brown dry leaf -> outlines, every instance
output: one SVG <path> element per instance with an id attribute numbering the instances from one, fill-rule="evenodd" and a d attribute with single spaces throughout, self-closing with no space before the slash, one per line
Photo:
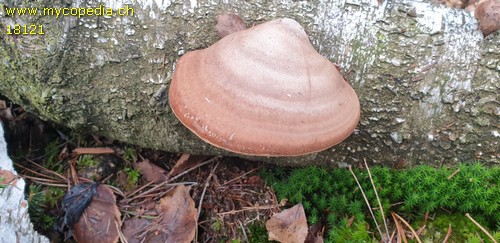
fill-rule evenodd
<path id="1" fill-rule="evenodd" d="M 309 229 L 307 237 L 305 241 L 305 243 L 324 243 L 323 235 L 324 233 L 325 226 L 320 222 L 310 226 Z"/>
<path id="2" fill-rule="evenodd" d="M 10 171 L 8 170 L 0 170 L 0 185 L 11 185 L 15 186 L 17 181 L 16 180 L 17 176 Z"/>
<path id="3" fill-rule="evenodd" d="M 272 216 L 266 223 L 266 228 L 268 231 L 269 236 L 269 240 L 275 240 L 280 242 L 295 243 L 303 243 L 307 237 L 308 231 L 307 221 L 303 207 L 301 204 L 298 204 L 293 207 L 285 210 L 277 214 Z"/>
<path id="4" fill-rule="evenodd" d="M 254 175 L 256 176 L 253 176 L 249 177 L 246 183 L 249 184 L 256 184 L 260 183 L 261 179 L 260 176 Z"/>
<path id="5" fill-rule="evenodd" d="M 116 199 L 111 189 L 107 185 L 99 185 L 91 203 L 87 208 L 82 216 L 75 225 L 73 231 L 73 235 L 76 240 L 81 243 L 90 242 L 88 243 L 103 242 L 118 242 L 119 236 L 118 230 L 121 226 L 121 215 L 116 203 Z"/>
<path id="6" fill-rule="evenodd" d="M 123 233 L 129 243 L 143 242 L 154 243 L 170 242 L 181 243 L 190 243 L 194 238 L 197 225 L 197 211 L 193 200 L 189 194 L 189 188 L 183 185 L 179 185 L 168 193 L 167 195 L 160 200 L 160 204 L 156 205 L 156 211 L 159 216 L 153 220 L 137 219 L 128 220 L 124 222 Z"/>
<path id="7" fill-rule="evenodd" d="M 166 180 L 166 176 L 165 175 L 166 171 L 162 168 L 152 163 L 147 159 L 144 160 L 140 162 L 134 163 L 134 168 L 138 169 L 144 177 L 148 182 L 158 183 Z"/>
<path id="8" fill-rule="evenodd" d="M 197 226 L 197 211 L 195 207 L 195 204 L 189 193 L 190 188 L 183 185 L 179 185 L 160 200 L 160 204 L 157 206 L 157 210 L 160 215 L 160 221 L 159 223 L 163 228 L 167 236 L 169 242 L 173 242 L 180 243 L 184 242 L 189 243 L 194 239 L 195 234 L 195 230 Z"/>
<path id="9" fill-rule="evenodd" d="M 133 219 L 128 219 L 123 222 L 122 232 L 128 243 L 139 243 L 143 242 L 155 243 L 166 242 L 162 238 L 160 234 L 157 235 L 153 234 L 148 234 L 144 240 L 141 239 L 141 233 L 151 224 L 151 220 L 146 219 L 142 218 L 135 218 Z"/>
<path id="10" fill-rule="evenodd" d="M 351 216 L 348 220 L 346 227 L 349 228 L 351 226 L 355 219 L 355 216 Z"/>
<path id="11" fill-rule="evenodd" d="M 0 120 L 10 121 L 14 120 L 15 117 L 14 116 L 12 113 L 12 112 L 11 108 L 8 107 L 4 109 L 0 108 Z"/>
<path id="12" fill-rule="evenodd" d="M 14 114 L 13 116 L 12 112 L 11 108 L 7 106 L 7 104 L 4 100 L 0 100 L 0 120 L 2 120 L 9 121 L 14 119 Z"/>
<path id="13" fill-rule="evenodd" d="M 182 172 L 186 171 L 186 170 L 195 166 L 201 163 L 206 160 L 210 156 L 199 156 L 187 154 L 182 154 L 178 160 L 177 160 L 175 165 L 168 174 L 166 178 L 170 178 Z"/>

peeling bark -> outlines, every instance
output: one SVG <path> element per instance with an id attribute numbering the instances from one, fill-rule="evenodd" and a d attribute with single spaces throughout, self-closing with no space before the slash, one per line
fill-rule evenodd
<path id="1" fill-rule="evenodd" d="M 423 163 L 438 166 L 478 160 L 488 164 L 499 164 L 500 106 L 498 99 L 500 87 L 500 33 L 494 33 L 484 39 L 472 14 L 468 12 L 416 1 L 385 1 L 379 6 L 376 1 L 360 0 L 340 1 L 266 1 L 260 4 L 253 1 L 144 1 L 130 0 L 130 5 L 134 10 L 134 16 L 122 17 L 73 17 L 33 16 L 3 17 L 0 21 L 2 30 L 14 23 L 43 23 L 46 35 L 8 35 L 1 31 L 0 92 L 43 117 L 72 128 L 88 131 L 145 147 L 184 153 L 233 155 L 206 144 L 192 134 L 178 122 L 168 107 L 166 93 L 175 62 L 185 52 L 207 47 L 216 41 L 215 16 L 220 13 L 238 13 L 249 25 L 281 17 L 293 18 L 303 25 L 317 50 L 323 55 L 341 66 L 344 74 L 359 95 L 362 108 L 362 117 L 359 127 L 354 134 L 340 145 L 317 154 L 292 158 L 264 158 L 269 161 L 289 165 L 324 164 L 342 166 L 358 162 L 364 158 L 375 163 L 394 163 L 405 160 L 409 166 Z M 56 7 L 81 6 L 121 8 L 126 5 L 121 1 L 78 1 L 70 5 L 63 1 L 49 1 L 7 0 L 1 4 L 8 7 L 19 6 Z"/>

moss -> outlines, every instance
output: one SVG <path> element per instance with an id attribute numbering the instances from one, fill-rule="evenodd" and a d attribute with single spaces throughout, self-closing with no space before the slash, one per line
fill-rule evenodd
<path id="1" fill-rule="evenodd" d="M 392 211 L 402 215 L 411 222 L 417 221 L 426 213 L 438 212 L 442 208 L 458 215 L 469 213 L 484 226 L 493 230 L 499 230 L 500 215 L 496 213 L 500 208 L 500 167 L 487 168 L 478 163 L 462 164 L 455 168 L 446 168 L 436 169 L 429 166 L 420 166 L 402 171 L 379 167 L 371 168 L 373 179 L 382 202 L 385 214 Z M 274 188 L 280 200 L 284 198 L 289 199 L 290 204 L 303 203 L 310 224 L 323 219 L 327 219 L 331 240 L 343 239 L 361 240 L 367 231 L 361 225 L 372 221 L 358 187 L 349 171 L 345 169 L 328 169 L 317 167 L 308 167 L 288 171 L 281 169 L 274 171 L 265 171 L 262 175 Z M 372 206 L 377 204 L 376 198 L 366 170 L 355 170 L 355 172 Z M 376 210 L 376 218 L 381 224 L 383 215 Z M 347 219 L 354 217 L 353 226 L 347 227 Z M 456 227 L 469 227 L 470 223 Z M 446 218 L 436 223 L 440 225 Z M 458 169 L 458 173 L 450 177 Z"/>
<path id="2" fill-rule="evenodd" d="M 249 235 L 248 233 L 249 241 L 249 243 L 263 243 L 276 242 L 274 241 L 269 241 L 268 238 L 268 233 L 264 225 L 260 223 L 255 223 L 253 224 L 248 226 Z"/>
<path id="3" fill-rule="evenodd" d="M 34 226 L 36 230 L 44 234 L 52 232 L 52 228 L 54 223 L 56 219 L 56 212 L 54 211 L 57 207 L 58 201 L 62 198 L 64 194 L 64 190 L 60 188 L 37 185 L 30 185 L 28 189 L 27 200 L 29 205 L 28 210 L 29 216 L 30 214 L 30 219 Z"/>
<path id="4" fill-rule="evenodd" d="M 463 214 L 456 213 L 452 214 L 439 213 L 432 218 L 434 219 L 429 219 L 425 229 L 422 233 L 421 237 L 422 241 L 437 242 L 443 241 L 446 236 L 449 227 L 451 226 L 452 232 L 448 241 L 451 242 L 463 242 L 467 240 L 469 242 L 473 242 L 477 236 L 479 240 L 480 239 L 489 239 L 487 235 L 482 232 L 476 225 Z M 419 228 L 424 224 L 423 219 L 421 219 L 412 224 L 414 228 Z M 494 236 L 498 240 L 499 236 Z M 493 235 L 499 235 L 497 233 Z"/>

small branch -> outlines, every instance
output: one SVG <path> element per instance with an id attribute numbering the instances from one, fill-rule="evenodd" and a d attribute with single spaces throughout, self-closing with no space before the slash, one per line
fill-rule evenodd
<path id="1" fill-rule="evenodd" d="M 220 186 L 224 186 L 238 179 L 255 171 L 261 168 L 263 166 L 259 166 L 259 167 L 253 169 L 247 172 L 226 182 L 222 185 Z"/>
<path id="2" fill-rule="evenodd" d="M 102 154 L 111 154 L 116 152 L 112 149 L 108 147 L 77 147 L 79 148 L 75 148 L 72 152 L 74 156 L 77 156 L 85 154 L 91 154 L 95 155 Z"/>
<path id="3" fill-rule="evenodd" d="M 216 170 L 220 163 L 220 161 L 219 160 L 211 170 L 210 173 L 205 181 L 202 193 L 200 197 L 200 198 L 197 211 L 197 218 L 195 219 L 199 220 L 202 208 L 202 205 L 206 191 L 209 185 L 209 183 L 213 176 Z M 196 227 L 195 230 L 195 238 L 193 239 L 197 239 L 194 241 L 197 242 L 198 236 L 198 227 Z"/>
<path id="4" fill-rule="evenodd" d="M 449 238 L 451 237 L 452 231 L 451 223 L 450 222 L 447 233 L 444 240 L 443 239 L 443 243 L 447 243 Z"/>
<path id="5" fill-rule="evenodd" d="M 269 205 L 250 207 L 243 207 L 243 209 L 237 210 L 233 210 L 226 212 L 218 213 L 219 216 L 221 216 L 229 214 L 235 214 L 240 212 L 256 210 L 264 210 L 277 208 L 282 207 L 286 204 L 286 200 L 282 200 L 279 204 L 275 205 Z"/>
<path id="6" fill-rule="evenodd" d="M 423 242 L 419 239 L 418 235 L 407 221 L 405 221 L 402 217 L 395 213 L 392 213 L 394 217 L 396 217 L 404 224 L 408 227 L 415 237 L 417 241 L 417 242 L 421 243 Z"/>
<path id="7" fill-rule="evenodd" d="M 220 161 L 218 161 L 212 169 L 204 184 L 204 187 L 202 193 L 200 197 L 200 200 L 198 206 L 197 219 L 199 219 L 201 212 L 201 208 L 206 191 L 209 185 L 209 183 L 215 172 L 215 171 L 220 163 Z"/>
<path id="8" fill-rule="evenodd" d="M 449 180 L 453 177 L 459 172 L 460 172 L 460 168 L 459 168 L 456 170 L 449 176 L 446 178 Z"/>
<path id="9" fill-rule="evenodd" d="M 494 243 L 498 243 L 492 235 L 482 226 L 475 220 L 471 217 L 469 213 L 466 213 L 465 216 L 469 218 L 472 222 L 482 230 Z"/>
<path id="10" fill-rule="evenodd" d="M 187 170 L 181 173 L 176 176 L 169 179 L 161 183 L 157 184 L 151 188 L 137 195 L 133 198 L 129 198 L 123 201 L 124 202 L 128 202 L 133 200 L 136 198 L 143 197 L 153 191 L 163 186 L 169 185 L 169 183 L 199 167 L 212 162 L 220 158 L 221 157 L 218 156 L 214 157 Z M 134 194 L 138 191 L 136 191 L 132 193 Z"/>
<path id="11" fill-rule="evenodd" d="M 396 219 L 395 213 L 391 213 L 392 216 L 396 227 L 397 235 L 397 242 L 407 242 L 406 236 L 403 228 L 401 224 L 397 218 Z M 392 240 L 392 235 L 391 238 Z"/>

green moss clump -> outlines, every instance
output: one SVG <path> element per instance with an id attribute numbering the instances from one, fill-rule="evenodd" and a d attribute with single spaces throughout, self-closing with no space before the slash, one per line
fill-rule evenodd
<path id="1" fill-rule="evenodd" d="M 249 240 L 249 243 L 265 243 L 276 242 L 274 241 L 269 241 L 268 238 L 268 233 L 265 227 L 265 225 L 259 223 L 255 223 L 248 226 L 249 235 L 248 233 Z"/>
<path id="2" fill-rule="evenodd" d="M 65 192 L 64 190 L 60 188 L 37 185 L 32 184 L 28 188 L 27 200 L 29 205 L 28 210 L 29 215 L 32 222 L 36 230 L 42 233 L 46 234 L 53 231 L 52 227 L 57 217 L 57 211 L 54 211 L 57 209 L 58 201 L 64 196 Z"/>
<path id="3" fill-rule="evenodd" d="M 397 212 L 410 222 L 414 222 L 427 212 L 434 212 L 439 209 L 443 209 L 460 214 L 469 213 L 484 226 L 494 230 L 499 230 L 500 214 L 500 167 L 486 168 L 478 163 L 460 165 L 456 168 L 446 168 L 436 169 L 429 166 L 420 166 L 405 170 L 393 170 L 382 167 L 371 168 L 372 176 L 386 215 L 390 212 Z M 316 167 L 308 167 L 291 170 L 281 169 L 264 171 L 262 175 L 274 188 L 280 200 L 284 198 L 288 199 L 290 204 L 303 203 L 310 224 L 325 219 L 329 228 L 329 239 L 334 242 L 340 240 L 367 241 L 374 237 L 367 234 L 369 228 L 371 232 L 376 232 L 374 226 L 366 222 L 373 222 L 355 180 L 347 169 L 328 169 Z M 378 203 L 366 170 L 354 169 L 372 207 L 376 207 Z M 382 213 L 375 209 L 376 220 L 382 225 Z M 354 217 L 347 228 L 347 219 Z M 460 170 L 455 175 L 448 178 L 455 170 Z"/>

